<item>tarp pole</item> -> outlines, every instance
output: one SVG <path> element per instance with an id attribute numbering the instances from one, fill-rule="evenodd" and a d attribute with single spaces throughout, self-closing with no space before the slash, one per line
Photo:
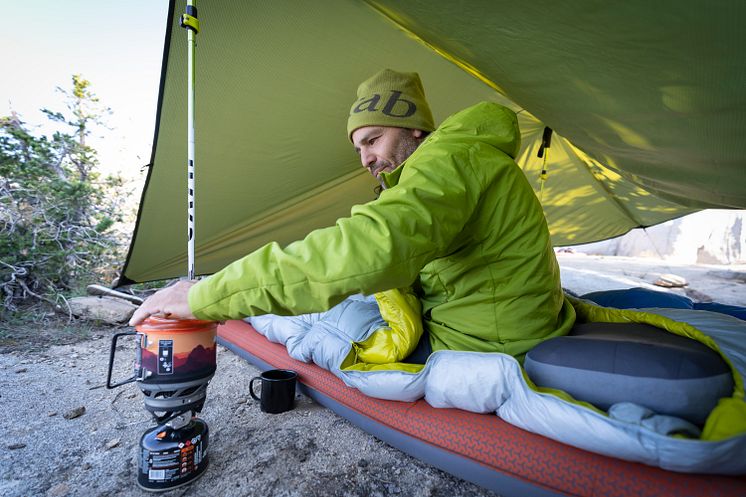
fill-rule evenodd
<path id="1" fill-rule="evenodd" d="M 196 0 L 187 0 L 186 11 L 181 18 L 181 27 L 187 28 L 188 54 L 188 86 L 187 107 L 188 161 L 187 165 L 188 195 L 188 240 L 187 253 L 188 265 L 187 278 L 192 281 L 195 277 L 195 266 L 194 243 L 195 236 L 194 221 L 195 162 L 195 133 L 194 129 L 195 113 L 195 58 L 196 36 L 199 31 L 199 24 L 196 4 Z"/>

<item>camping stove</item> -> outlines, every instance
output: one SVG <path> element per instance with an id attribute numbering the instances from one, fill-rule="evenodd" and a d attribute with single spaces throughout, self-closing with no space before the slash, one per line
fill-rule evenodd
<path id="1" fill-rule="evenodd" d="M 146 491 L 165 491 L 184 485 L 201 476 L 208 464 L 208 424 L 196 417 L 205 403 L 207 386 L 216 369 L 216 333 L 217 323 L 211 321 L 189 320 L 178 320 L 150 317 L 137 327 L 135 331 L 115 334 L 112 339 L 106 388 L 113 388 L 135 381 L 144 396 L 145 407 L 153 416 L 158 425 L 147 431 L 141 436 L 137 484 Z M 111 379 L 118 339 L 122 336 L 136 336 L 136 352 L 133 376 L 123 381 L 112 384 Z"/>

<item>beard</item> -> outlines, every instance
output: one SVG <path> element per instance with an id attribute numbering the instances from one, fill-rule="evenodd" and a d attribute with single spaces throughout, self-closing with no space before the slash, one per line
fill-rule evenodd
<path id="1" fill-rule="evenodd" d="M 381 160 L 375 163 L 373 170 L 377 170 L 380 172 L 390 172 L 397 168 L 407 159 L 411 156 L 420 144 L 422 140 L 414 137 L 409 129 L 400 128 L 400 132 L 399 139 L 392 153 L 390 161 L 386 160 Z M 380 175 L 376 174 L 376 178 L 384 189 L 385 187 Z"/>
<path id="2" fill-rule="evenodd" d="M 414 137 L 409 129 L 402 129 L 399 142 L 393 153 L 394 168 L 399 167 L 405 160 L 411 156 L 420 144 L 422 140 Z"/>

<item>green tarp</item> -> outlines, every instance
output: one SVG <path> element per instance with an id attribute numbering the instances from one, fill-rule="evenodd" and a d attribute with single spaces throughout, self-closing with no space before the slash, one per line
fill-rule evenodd
<path id="1" fill-rule="evenodd" d="M 524 143 L 518 161 L 542 201 L 555 245 L 572 245 L 618 236 L 635 227 L 649 226 L 704 208 L 746 208 L 746 56 L 745 3 L 728 1 L 526 2 L 478 1 L 465 2 L 410 0 L 403 2 L 332 0 L 321 2 L 202 1 L 198 3 L 201 31 L 197 37 L 196 110 L 196 273 L 207 274 L 271 240 L 287 243 L 348 214 L 351 205 L 372 200 L 376 181 L 363 170 L 345 135 L 346 117 L 359 83 L 383 67 L 420 73 L 437 122 L 472 103 L 491 99 L 517 111 Z M 177 22 L 184 5 L 180 2 L 170 10 L 153 155 L 130 251 L 120 284 L 182 276 L 186 271 L 186 32 Z M 545 126 L 554 130 L 547 160 L 548 175 L 542 192 L 539 177 L 543 160 L 537 156 Z"/>

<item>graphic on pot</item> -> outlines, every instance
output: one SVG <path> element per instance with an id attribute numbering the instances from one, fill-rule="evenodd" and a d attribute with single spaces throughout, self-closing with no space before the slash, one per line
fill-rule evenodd
<path id="1" fill-rule="evenodd" d="M 178 322 L 179 325 L 161 322 L 166 320 L 160 320 L 156 323 L 148 322 L 137 330 L 144 333 L 141 351 L 141 366 L 148 370 L 150 379 L 156 374 L 162 380 L 182 381 L 186 379 L 210 375 L 216 370 L 216 330 L 215 323 L 194 320 Z"/>

